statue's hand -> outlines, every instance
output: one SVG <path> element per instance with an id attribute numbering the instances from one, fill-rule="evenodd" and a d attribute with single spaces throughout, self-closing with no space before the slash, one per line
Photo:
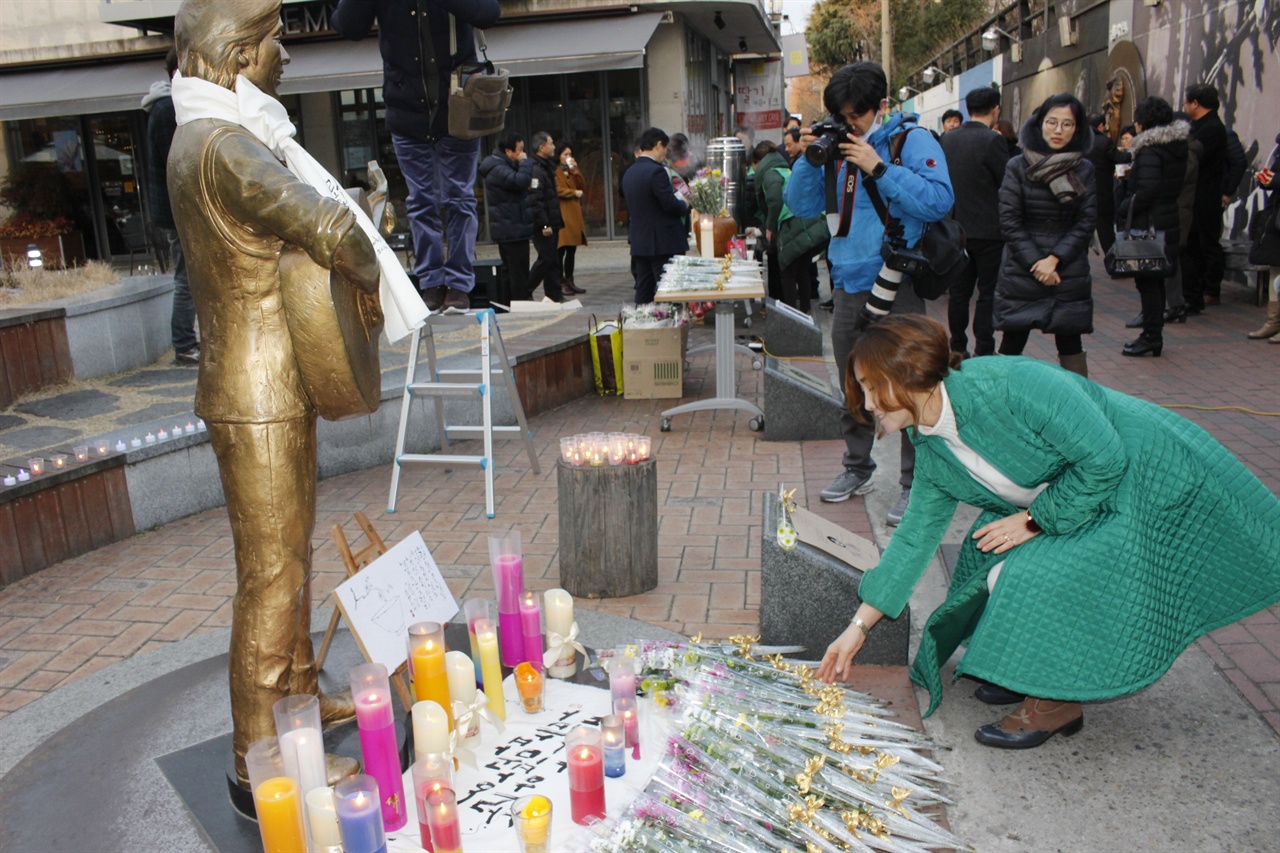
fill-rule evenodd
<path id="1" fill-rule="evenodd" d="M 333 268 L 349 283 L 367 293 L 375 293 L 379 287 L 380 273 L 375 251 L 370 241 L 360 228 L 352 226 L 343 238 L 333 256 Z"/>

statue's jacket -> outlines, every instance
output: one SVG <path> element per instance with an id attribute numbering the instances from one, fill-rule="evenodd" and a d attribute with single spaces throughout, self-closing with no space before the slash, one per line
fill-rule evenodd
<path id="1" fill-rule="evenodd" d="M 288 245 L 297 246 L 323 267 L 332 268 L 334 252 L 355 221 L 353 213 L 292 174 L 264 144 L 241 126 L 216 119 L 198 119 L 178 127 L 169 155 L 168 184 L 177 226 L 183 244 L 201 332 L 201 360 L 194 412 L 209 422 L 268 423 L 305 417 L 312 411 L 296 361 L 288 327 L 279 271 L 280 254 Z"/>

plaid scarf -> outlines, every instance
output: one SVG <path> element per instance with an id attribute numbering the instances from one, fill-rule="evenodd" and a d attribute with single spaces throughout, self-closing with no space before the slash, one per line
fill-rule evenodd
<path id="1" fill-rule="evenodd" d="M 1025 149 L 1023 156 L 1028 165 L 1026 172 L 1026 179 L 1047 184 L 1060 204 L 1070 204 L 1082 198 L 1086 188 L 1076 175 L 1075 170 L 1083 156 L 1083 152 L 1077 151 L 1045 154 Z"/>

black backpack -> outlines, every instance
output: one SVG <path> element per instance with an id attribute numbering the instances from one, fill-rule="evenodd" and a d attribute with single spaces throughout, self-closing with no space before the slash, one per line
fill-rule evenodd
<path id="1" fill-rule="evenodd" d="M 924 224 L 920 239 L 914 247 L 908 247 L 903 237 L 903 227 L 899 219 L 890 216 L 888 208 L 878 191 L 873 180 L 864 184 L 875 208 L 885 225 L 885 238 L 880 252 L 887 267 L 911 277 L 916 293 L 923 299 L 934 300 L 946 293 L 952 285 L 962 277 L 967 266 L 966 239 L 961 225 L 949 215 L 941 220 Z M 894 165 L 901 165 L 901 152 L 908 134 L 919 127 L 914 125 L 897 136 L 891 144 L 891 160 Z"/>

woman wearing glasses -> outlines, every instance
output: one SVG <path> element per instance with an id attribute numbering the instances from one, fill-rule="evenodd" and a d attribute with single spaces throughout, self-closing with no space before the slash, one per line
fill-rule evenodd
<path id="1" fill-rule="evenodd" d="M 1009 160 L 999 195 L 999 219 L 1006 246 L 995 298 L 995 327 L 1003 332 L 1000 354 L 1021 355 L 1033 330 L 1054 334 L 1060 366 L 1087 377 L 1087 364 L 1081 336 L 1093 331 L 1091 279 L 1087 254 L 1096 220 L 1096 187 L 1092 166 L 1085 157 L 1093 140 L 1081 102 L 1069 93 L 1049 97 L 1021 128 L 1022 154 Z"/>

